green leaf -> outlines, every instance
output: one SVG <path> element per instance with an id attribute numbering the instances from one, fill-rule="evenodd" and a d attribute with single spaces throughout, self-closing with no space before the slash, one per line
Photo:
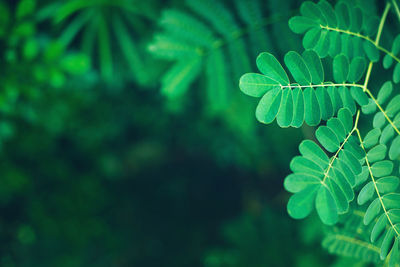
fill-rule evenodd
<path id="1" fill-rule="evenodd" d="M 284 60 L 284 61 L 286 65 L 290 71 L 294 79 L 301 85 L 307 85 L 311 84 L 311 76 L 310 72 L 303 59 L 297 52 L 291 51 L 285 55 Z"/>
<path id="2" fill-rule="evenodd" d="M 256 63 L 258 68 L 263 74 L 272 79 L 276 81 L 282 85 L 289 85 L 289 79 L 285 71 L 279 62 L 273 55 L 269 53 L 263 52 L 257 58 Z"/>
<path id="3" fill-rule="evenodd" d="M 377 108 L 375 103 L 372 99 L 368 99 L 368 104 L 367 104 L 363 106 L 362 107 L 362 111 L 363 113 L 368 115 L 376 112 Z"/>
<path id="4" fill-rule="evenodd" d="M 360 57 L 356 57 L 351 61 L 350 66 L 348 78 L 348 82 L 349 81 L 354 83 L 359 81 L 362 77 L 365 71 L 366 67 L 366 63 L 364 58 Z"/>
<path id="5" fill-rule="evenodd" d="M 289 27 L 294 33 L 301 34 L 305 32 L 309 29 L 313 27 L 319 27 L 319 26 L 318 22 L 310 18 L 309 18 L 302 16 L 294 16 L 296 17 L 292 17 L 289 21 Z"/>
<path id="6" fill-rule="evenodd" d="M 362 172 L 362 167 L 359 160 L 350 152 L 347 150 L 342 150 L 339 156 L 342 157 L 347 164 L 355 175 L 357 175 Z"/>
<path id="7" fill-rule="evenodd" d="M 389 229 L 386 233 L 381 245 L 381 251 L 380 256 L 381 260 L 384 260 L 388 254 L 392 245 L 393 241 L 395 237 L 395 233 L 393 228 L 389 228 Z"/>
<path id="8" fill-rule="evenodd" d="M 381 136 L 379 140 L 380 143 L 385 144 L 390 140 L 392 139 L 395 133 L 393 128 L 392 125 L 388 124 L 383 130 Z"/>
<path id="9" fill-rule="evenodd" d="M 386 145 L 382 144 L 378 144 L 370 150 L 368 151 L 367 156 L 369 162 L 372 163 L 382 160 L 386 157 L 387 148 Z"/>
<path id="10" fill-rule="evenodd" d="M 354 192 L 350 183 L 341 171 L 337 169 L 331 169 L 333 170 L 333 174 L 330 173 L 331 176 L 330 177 L 337 183 L 344 195 L 348 203 L 354 199 Z M 337 197 L 334 198 L 337 199 Z M 348 204 L 347 202 L 346 205 Z"/>
<path id="11" fill-rule="evenodd" d="M 328 157 L 322 149 L 314 142 L 310 140 L 304 140 L 299 146 L 299 150 L 302 155 L 306 158 L 310 159 L 311 160 L 318 165 L 323 169 L 327 168 L 329 164 L 329 159 Z"/>
<path id="12" fill-rule="evenodd" d="M 367 105 L 369 101 L 369 99 L 365 93 L 362 88 L 353 86 L 350 90 L 352 96 L 354 100 L 356 100 L 359 105 L 362 106 Z"/>
<path id="13" fill-rule="evenodd" d="M 376 217 L 380 212 L 381 208 L 381 204 L 378 198 L 376 198 L 368 207 L 364 216 L 364 224 L 367 225 L 371 223 Z"/>
<path id="14" fill-rule="evenodd" d="M 317 129 L 316 133 L 316 137 L 321 144 L 330 152 L 334 152 L 337 151 L 340 146 L 340 142 L 336 134 L 329 128 L 325 126 L 322 126 Z"/>
<path id="15" fill-rule="evenodd" d="M 332 118 L 327 121 L 327 126 L 338 136 L 339 140 L 344 140 L 346 137 L 346 133 L 347 133 L 345 129 L 343 124 L 340 119 L 336 118 Z"/>
<path id="16" fill-rule="evenodd" d="M 393 223 L 398 224 L 400 221 L 400 209 L 398 208 L 393 208 L 395 209 L 391 209 L 388 211 L 388 215 Z"/>
<path id="17" fill-rule="evenodd" d="M 339 83 L 343 83 L 347 80 L 349 72 L 349 62 L 348 58 L 344 54 L 340 54 L 335 57 L 333 61 L 333 72 L 334 80 Z"/>
<path id="18" fill-rule="evenodd" d="M 385 229 L 387 222 L 388 222 L 386 214 L 382 214 L 377 221 L 374 226 L 371 232 L 371 237 L 370 235 L 371 242 L 375 243 Z"/>
<path id="19" fill-rule="evenodd" d="M 384 177 L 379 179 L 376 181 L 376 185 L 378 189 L 379 192 L 383 194 L 386 193 L 393 192 L 398 188 L 399 182 L 399 178 L 394 176 L 387 176 L 389 177 Z"/>
<path id="20" fill-rule="evenodd" d="M 374 146 L 378 143 L 379 138 L 381 134 L 381 130 L 378 128 L 374 128 L 374 129 L 368 132 L 363 141 L 363 144 L 366 149 L 370 148 Z"/>
<path id="21" fill-rule="evenodd" d="M 175 99 L 181 97 L 187 91 L 188 87 L 198 76 L 201 70 L 201 61 L 197 58 L 192 58 L 194 59 L 181 61 L 175 64 L 173 68 L 172 68 L 163 76 L 162 83 L 163 87 L 161 92 L 169 98 Z"/>
<path id="22" fill-rule="evenodd" d="M 288 127 L 290 126 L 293 118 L 293 102 L 292 91 L 290 88 L 286 88 L 283 90 L 281 104 L 277 117 L 277 122 L 279 126 L 283 128 Z"/>
<path id="23" fill-rule="evenodd" d="M 291 196 L 288 202 L 287 209 L 290 216 L 295 219 L 302 219 L 308 216 L 311 212 L 314 206 L 314 202 L 318 189 L 322 186 L 320 185 L 312 185 L 307 187 L 303 190 Z"/>
<path id="24" fill-rule="evenodd" d="M 16 12 L 16 16 L 19 20 L 20 19 L 28 15 L 33 13 L 35 9 L 36 5 L 36 1 L 34 0 L 20 0 L 17 6 Z"/>
<path id="25" fill-rule="evenodd" d="M 330 47 L 328 53 L 331 57 L 333 57 L 340 53 L 341 49 L 341 35 L 338 33 L 340 32 L 332 31 L 328 33 L 330 36 Z"/>
<path id="26" fill-rule="evenodd" d="M 307 173 L 314 176 L 320 177 L 323 173 L 324 172 L 322 168 L 311 160 L 304 157 L 299 156 L 295 156 L 290 163 L 290 169 L 295 173 Z"/>
<path id="27" fill-rule="evenodd" d="M 386 208 L 388 210 L 399 207 L 400 199 L 400 194 L 398 193 L 388 193 L 382 197 L 382 200 L 383 204 Z"/>
<path id="28" fill-rule="evenodd" d="M 277 86 L 280 87 L 278 82 L 264 75 L 253 73 L 248 73 L 246 74 L 245 74 L 241 77 L 239 82 L 239 86 L 243 93 L 253 97 L 260 97 Z"/>
<path id="29" fill-rule="evenodd" d="M 339 28 L 344 29 L 348 29 L 350 26 L 350 11 L 347 2 L 341 2 L 338 2 L 335 7 L 335 12 L 337 16 L 339 25 L 338 26 Z"/>
<path id="30" fill-rule="evenodd" d="M 388 81 L 383 84 L 378 93 L 377 100 L 380 105 L 384 104 L 388 99 L 392 92 L 393 88 L 392 82 L 390 81 Z"/>
<path id="31" fill-rule="evenodd" d="M 324 186 L 320 186 L 320 187 L 317 194 L 315 203 L 317 212 L 320 218 L 323 223 L 328 225 L 332 225 L 336 223 L 338 219 L 338 213 L 336 204 L 334 199 L 330 191 Z"/>
<path id="32" fill-rule="evenodd" d="M 391 101 L 390 100 L 387 106 L 386 111 L 386 112 L 389 117 L 392 117 L 397 114 L 396 113 L 400 111 L 400 95 L 396 95 Z"/>
<path id="33" fill-rule="evenodd" d="M 266 93 L 261 99 L 257 107 L 256 112 L 256 118 L 261 122 L 267 124 L 271 123 L 274 120 L 278 113 L 282 98 L 282 90 L 279 88 L 274 88 Z"/>
<path id="34" fill-rule="evenodd" d="M 373 44 L 369 41 L 364 41 L 363 43 L 363 47 L 365 52 L 370 60 L 373 62 L 377 62 L 379 59 L 379 51 L 374 44 Z"/>
<path id="35" fill-rule="evenodd" d="M 302 56 L 311 74 L 311 79 L 313 84 L 319 84 L 323 83 L 324 79 L 324 72 L 321 61 L 319 57 L 315 51 L 311 50 L 307 50 L 303 52 Z"/>
<path id="36" fill-rule="evenodd" d="M 320 0 L 317 5 L 320 9 L 321 12 L 326 19 L 328 26 L 332 27 L 333 28 L 337 27 L 337 18 L 335 13 L 332 7 L 327 1 L 323 0 Z"/>
<path id="37" fill-rule="evenodd" d="M 321 24 L 326 25 L 327 23 L 325 18 L 322 14 L 319 7 L 314 3 L 310 1 L 307 1 L 303 2 L 300 8 L 300 9 L 301 14 L 305 17 L 308 17 L 319 22 Z"/>
<path id="38" fill-rule="evenodd" d="M 321 113 L 321 117 L 323 120 L 327 120 L 333 116 L 334 114 L 333 105 L 330 97 L 326 89 L 321 87 L 317 87 L 316 89 L 316 93 L 317 99 L 319 103 Z"/>
<path id="39" fill-rule="evenodd" d="M 389 267 L 393 267 L 397 265 L 398 265 L 399 259 L 399 242 L 398 238 L 400 237 L 396 237 L 393 245 L 391 251 L 389 262 Z"/>
<path id="40" fill-rule="evenodd" d="M 346 132 L 346 133 L 350 133 L 353 127 L 353 119 L 350 110 L 346 108 L 341 108 L 338 112 L 338 116 L 337 116 L 340 121 L 341 121 L 345 128 Z"/>
<path id="41" fill-rule="evenodd" d="M 341 108 L 343 107 L 343 103 L 339 93 L 336 87 L 330 86 L 332 87 L 328 87 L 327 91 L 331 99 L 332 105 L 335 113 Z"/>
<path id="42" fill-rule="evenodd" d="M 363 15 L 362 10 L 358 7 L 353 7 L 351 8 L 351 12 L 350 21 L 351 19 L 350 26 L 351 26 L 350 30 L 353 32 L 360 32 L 363 24 Z"/>
<path id="43" fill-rule="evenodd" d="M 393 79 L 394 83 L 399 83 L 400 81 L 400 63 L 397 63 L 394 69 L 393 74 Z"/>
<path id="44" fill-rule="evenodd" d="M 302 42 L 305 49 L 311 49 L 317 46 L 318 43 L 321 38 L 321 29 L 319 28 L 313 28 L 308 31 L 305 34 Z"/>
<path id="45" fill-rule="evenodd" d="M 356 106 L 354 100 L 349 91 L 347 87 L 340 86 L 338 90 L 341 98 L 343 102 L 343 106 L 348 109 L 351 113 L 351 114 L 355 114 L 356 108 Z"/>
<path id="46" fill-rule="evenodd" d="M 304 94 L 305 114 L 305 121 L 308 125 L 313 126 L 317 125 L 320 123 L 321 119 L 321 113 L 320 108 L 315 92 L 312 88 L 308 87 L 304 90 Z"/>
<path id="47" fill-rule="evenodd" d="M 375 191 L 374 185 L 373 182 L 369 182 L 363 187 L 359 193 L 357 200 L 358 205 L 362 205 L 371 200 L 374 195 Z"/>
<path id="48" fill-rule="evenodd" d="M 345 162 L 340 158 L 335 161 L 335 165 L 334 166 L 341 170 L 345 177 L 349 182 L 353 187 L 355 184 L 355 177 L 354 173 L 350 168 L 346 162 Z"/>
<path id="49" fill-rule="evenodd" d="M 400 155 L 400 136 L 397 136 L 393 141 L 390 147 L 389 152 L 389 158 L 392 160 L 398 159 Z"/>
<path id="50" fill-rule="evenodd" d="M 375 114 L 373 121 L 373 127 L 376 128 L 381 128 L 385 125 L 386 121 L 386 119 L 383 113 L 381 112 L 379 112 Z"/>
<path id="51" fill-rule="evenodd" d="M 327 56 L 329 54 L 330 38 L 329 32 L 327 30 L 323 30 L 322 29 L 320 38 L 316 46 L 314 49 L 318 54 L 321 58 L 323 58 Z"/>
<path id="52" fill-rule="evenodd" d="M 310 185 L 316 185 L 321 184 L 321 181 L 317 177 L 303 173 L 297 173 L 295 174 L 291 174 L 285 178 L 284 182 L 284 186 L 287 191 L 292 193 L 296 193 L 301 191 L 308 187 Z"/>
<path id="53" fill-rule="evenodd" d="M 388 54 L 384 56 L 383 63 L 383 67 L 386 69 L 390 68 L 392 65 L 394 61 L 392 56 Z"/>
<path id="54" fill-rule="evenodd" d="M 304 109 L 305 111 L 304 102 L 303 92 L 300 87 L 296 87 L 292 90 L 293 100 L 293 117 L 292 121 L 291 126 L 298 128 L 299 127 L 303 124 L 305 115 Z"/>
<path id="55" fill-rule="evenodd" d="M 347 212 L 349 208 L 349 202 L 348 198 L 352 196 L 346 196 L 344 190 L 346 190 L 350 187 L 350 191 L 352 191 L 350 186 L 348 185 L 346 181 L 340 180 L 337 182 L 345 182 L 342 184 L 338 185 L 338 184 L 335 179 L 328 179 L 327 178 L 326 183 L 328 187 L 328 190 L 331 194 L 334 200 L 336 208 L 338 214 L 343 214 Z M 348 186 L 344 188 L 343 190 L 343 185 Z"/>
<path id="56" fill-rule="evenodd" d="M 385 161 L 380 161 L 375 163 L 371 166 L 371 170 L 372 174 L 376 177 L 381 177 L 386 176 L 391 174 L 393 170 L 393 162 L 392 162 L 388 160 L 383 160 Z"/>
<path id="57" fill-rule="evenodd" d="M 393 39 L 392 48 L 392 54 L 396 55 L 400 53 L 400 33 L 399 36 L 398 34 L 394 40 Z"/>

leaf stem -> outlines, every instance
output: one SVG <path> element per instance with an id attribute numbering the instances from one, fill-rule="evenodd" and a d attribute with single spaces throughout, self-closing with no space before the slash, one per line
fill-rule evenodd
<path id="1" fill-rule="evenodd" d="M 287 87 L 294 88 L 305 88 L 312 87 L 310 88 L 319 87 L 343 87 L 341 86 L 348 87 L 346 86 L 353 87 L 357 87 L 364 88 L 364 86 L 359 84 L 351 83 L 344 83 L 340 84 L 326 83 L 327 84 L 323 84 L 311 85 L 313 84 L 307 85 L 293 85 L 295 84 L 287 85 L 280 85 L 282 89 L 285 88 L 289 88 Z"/>
<path id="2" fill-rule="evenodd" d="M 393 5 L 396 12 L 397 16 L 399 20 L 400 23 L 400 13 L 399 6 L 397 4 L 396 0 L 392 0 Z"/>
<path id="3" fill-rule="evenodd" d="M 381 112 L 382 112 L 386 119 L 392 127 L 397 133 L 400 137 L 400 131 L 396 126 L 392 120 L 391 120 L 386 112 L 378 102 L 375 97 L 374 97 L 370 91 L 371 90 L 366 89 L 365 91 L 370 97 L 374 102 L 375 104 Z"/>
<path id="4" fill-rule="evenodd" d="M 385 24 L 386 18 L 391 6 L 392 5 L 388 2 L 386 5 L 380 21 L 377 34 L 375 41 L 375 45 L 379 45 L 379 43 L 380 39 L 384 24 Z"/>
<path id="5" fill-rule="evenodd" d="M 365 154 L 365 159 L 368 169 L 372 181 L 379 200 L 382 207 L 390 225 L 393 229 L 398 237 L 400 237 L 400 233 L 397 230 L 389 215 L 387 210 L 384 204 L 381 196 L 376 184 L 376 181 L 373 175 L 372 171 L 371 166 L 368 159 L 366 150 L 364 146 L 362 138 L 359 130 L 357 128 L 356 130 L 361 147 L 363 150 Z"/>
<path id="6" fill-rule="evenodd" d="M 347 142 L 350 137 L 357 129 L 360 114 L 360 110 L 357 110 L 357 113 L 353 129 L 350 132 L 346 137 L 343 142 L 338 149 L 334 155 L 331 159 L 327 168 L 325 172 L 324 173 L 324 177 L 322 181 L 321 182 L 324 186 L 326 180 L 329 175 L 329 172 L 332 167 L 335 160 L 337 159 L 338 155 L 342 150 L 344 146 Z"/>
<path id="7" fill-rule="evenodd" d="M 390 3 L 387 3 L 386 5 L 380 21 L 375 42 L 372 43 L 377 47 L 379 46 L 379 43 L 382 31 L 390 8 Z M 370 78 L 371 70 L 372 72 L 373 63 L 374 62 L 370 61 L 367 72 L 363 90 L 364 92 L 367 90 L 367 86 Z M 370 40 L 369 38 L 368 40 Z"/>
<path id="8" fill-rule="evenodd" d="M 347 30 L 343 30 L 338 28 L 333 28 L 328 26 L 320 25 L 321 28 L 324 29 L 337 32 L 346 34 L 358 37 L 372 43 L 375 47 L 391 57 L 400 64 L 400 59 L 388 50 L 385 48 L 379 45 L 379 42 L 383 28 L 387 16 L 390 9 L 391 5 L 392 4 L 388 3 L 386 5 L 380 21 L 375 41 L 370 38 L 370 37 L 363 35 L 359 33 L 353 32 Z"/>

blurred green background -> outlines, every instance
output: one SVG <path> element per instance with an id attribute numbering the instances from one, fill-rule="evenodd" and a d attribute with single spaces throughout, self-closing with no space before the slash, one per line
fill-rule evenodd
<path id="1" fill-rule="evenodd" d="M 320 247 L 323 231 L 317 220 L 294 221 L 285 213 L 288 194 L 283 191 L 283 179 L 289 172 L 288 163 L 297 152 L 297 144 L 313 132 L 308 128 L 283 130 L 274 125 L 266 126 L 257 123 L 254 116 L 254 101 L 240 93 L 237 84 L 239 76 L 249 70 L 237 68 L 235 73 L 225 70 L 230 84 L 225 89 L 230 98 L 222 103 L 209 95 L 216 90 L 215 83 L 207 86 L 207 72 L 202 61 L 195 74 L 181 85 L 172 86 L 166 75 L 174 64 L 174 58 L 163 53 L 165 39 L 156 35 L 165 32 L 165 10 L 179 10 L 213 27 L 212 23 L 189 8 L 185 1 L 171 0 L 126 1 L 122 0 L 2 0 L 0 4 L 0 214 L 0 267 L 27 266 L 172 266 L 236 267 L 283 266 L 327 266 L 337 261 Z M 274 52 L 279 59 L 289 49 L 300 49 L 300 37 L 291 33 L 286 23 L 303 1 L 259 1 L 260 23 L 248 26 L 237 11 L 237 6 L 247 1 L 219 1 L 237 22 L 238 30 L 235 40 L 242 40 L 247 51 L 253 49 L 250 31 L 254 29 L 264 32 L 266 39 L 245 56 L 252 69 L 258 52 L 265 51 Z M 223 53 L 225 65 L 231 66 L 236 53 L 225 51 L 231 39 L 214 28 L 215 50 Z M 170 85 L 171 92 L 160 89 Z M 204 58 L 209 54 L 199 50 Z"/>

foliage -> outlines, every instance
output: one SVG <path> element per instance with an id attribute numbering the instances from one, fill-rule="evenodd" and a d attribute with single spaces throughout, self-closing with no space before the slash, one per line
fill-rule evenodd
<path id="1" fill-rule="evenodd" d="M 271 53 L 261 53 L 257 59 L 257 66 L 262 74 L 251 73 L 243 75 L 239 84 L 243 92 L 254 97 L 262 97 L 256 111 L 256 116 L 259 121 L 268 124 L 276 119 L 280 127 L 301 127 L 304 121 L 311 126 L 323 125 L 316 128 L 315 135 L 318 143 L 312 140 L 304 140 L 299 147 L 301 155 L 294 157 L 289 165 L 293 173 L 286 177 L 284 184 L 287 191 L 294 193 L 288 201 L 287 208 L 289 215 L 297 220 L 307 217 L 315 208 L 322 222 L 327 225 L 335 225 L 341 220 L 347 220 L 337 233 L 329 234 L 323 242 L 330 252 L 353 257 L 366 261 L 384 261 L 390 266 L 397 266 L 399 262 L 399 220 L 400 196 L 398 192 L 399 178 L 398 167 L 400 134 L 399 127 L 400 110 L 399 95 L 392 96 L 393 86 L 391 81 L 379 80 L 383 85 L 379 91 L 370 87 L 369 81 L 374 75 L 372 70 L 380 58 L 380 53 L 384 53 L 383 66 L 388 69 L 397 60 L 393 75 L 393 82 L 399 83 L 398 70 L 400 61 L 396 56 L 399 52 L 399 38 L 394 38 L 391 51 L 380 45 L 380 41 L 385 22 L 392 6 L 397 7 L 397 3 L 388 1 L 379 20 L 361 5 L 354 2 L 340 1 L 333 7 L 328 2 L 321 0 L 317 4 L 309 1 L 302 3 L 300 10 L 301 16 L 295 16 L 289 20 L 289 26 L 294 33 L 304 34 L 303 43 L 304 51 L 301 55 L 294 51 L 288 52 L 283 59 L 294 81 L 290 82 L 288 75 L 276 58 Z M 374 114 L 372 129 L 362 135 L 359 124 L 361 114 Z M 326 57 L 333 58 L 330 76 L 325 74 L 323 66 L 330 62 Z M 361 212 L 364 224 L 374 226 L 368 227 L 359 226 Z M 356 198 L 361 211 L 352 204 Z M 366 231 L 370 235 L 370 239 L 365 237 Z M 363 234 L 359 238 L 359 229 Z M 378 93 L 376 98 L 373 91 Z"/>
<path id="2" fill-rule="evenodd" d="M 268 12 L 271 17 L 265 17 L 263 5 L 260 0 L 242 1 L 233 1 L 234 8 L 227 7 L 223 1 L 211 1 L 187 0 L 185 3 L 189 10 L 170 9 L 163 11 L 159 24 L 163 31 L 155 35 L 154 40 L 149 46 L 149 50 L 157 57 L 173 61 L 174 65 L 163 75 L 161 92 L 167 97 L 169 101 L 176 102 L 184 97 L 192 84 L 204 76 L 205 82 L 203 95 L 205 99 L 204 104 L 206 111 L 211 114 L 225 112 L 237 102 L 234 80 L 243 73 L 252 69 L 250 58 L 254 55 L 267 49 L 271 49 L 273 45 L 273 33 L 266 31 L 265 27 L 282 19 L 283 15 L 279 15 L 279 10 L 290 9 L 291 1 L 287 1 L 278 8 L 271 4 Z M 289 40 L 293 40 L 294 36 L 280 32 Z"/>
<path id="3" fill-rule="evenodd" d="M 150 85 L 159 70 L 153 66 L 154 62 L 147 56 L 140 51 L 146 36 L 142 36 L 140 40 L 134 35 L 146 30 L 146 23 L 156 16 L 155 2 L 151 1 L 145 4 L 140 1 L 132 1 L 120 0 L 116 1 L 100 0 L 84 1 L 75 0 L 73 1 L 56 1 L 42 8 L 36 17 L 40 21 L 50 19 L 53 24 L 58 27 L 62 27 L 57 41 L 63 48 L 67 48 L 73 45 L 77 38 L 80 42 L 79 49 L 91 59 L 94 54 L 99 55 L 99 58 L 94 58 L 94 63 L 99 69 L 101 77 L 107 82 L 115 84 L 119 75 L 124 75 L 124 79 L 128 79 L 131 75 L 137 83 L 144 85 Z M 114 53 L 115 50 L 120 53 Z M 126 67 L 129 71 L 125 71 Z"/>
<path id="4" fill-rule="evenodd" d="M 400 97 L 397 92 L 400 75 L 399 0 L 382 1 L 364 0 L 307 2 L 292 0 L 168 0 L 133 1 L 127 0 L 28 0 L 8 1 L 0 0 L 0 85 L 0 250 L 0 266 L 204 266 L 208 267 L 275 266 L 398 266 L 400 223 L 399 161 L 400 153 Z M 260 99 L 257 108 L 252 98 L 241 93 Z M 300 155 L 294 157 L 298 146 Z"/>

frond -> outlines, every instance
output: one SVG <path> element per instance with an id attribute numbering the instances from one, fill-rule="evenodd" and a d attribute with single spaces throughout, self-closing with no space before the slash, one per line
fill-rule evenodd
<path id="1" fill-rule="evenodd" d="M 38 13 L 38 20 L 52 19 L 53 23 L 62 25 L 63 29 L 58 39 L 59 43 L 65 48 L 71 48 L 75 43 L 79 43 L 79 49 L 90 57 L 94 54 L 98 54 L 98 60 L 94 60 L 102 77 L 108 82 L 112 82 L 117 73 L 116 69 L 126 69 L 130 70 L 130 76 L 133 76 L 135 81 L 143 85 L 149 83 L 151 72 L 145 70 L 145 65 L 148 61 L 140 51 L 139 44 L 135 38 L 130 37 L 140 23 L 136 20 L 132 20 L 132 17 L 146 16 L 146 8 L 142 8 L 138 2 L 122 0 L 112 1 L 104 0 L 86 1 L 75 0 L 62 3 L 53 3 L 46 6 Z M 120 62 L 118 58 L 124 59 Z M 121 52 L 116 54 L 116 50 Z M 125 68 L 124 64 L 129 67 Z M 125 15 L 129 12 L 129 16 Z M 114 44 L 114 40 L 118 40 Z"/>
<path id="2" fill-rule="evenodd" d="M 364 13 L 363 9 L 356 5 L 350 1 L 339 1 L 334 7 L 325 0 L 321 0 L 317 4 L 307 1 L 302 4 L 300 10 L 301 16 L 295 16 L 289 20 L 289 26 L 293 32 L 300 34 L 304 34 L 303 45 L 305 49 L 314 49 L 322 59 L 328 55 L 333 57 L 341 53 L 346 54 L 349 58 L 358 57 L 366 57 L 375 62 L 379 60 L 379 50 L 373 40 L 373 38 L 378 29 L 379 23 L 379 19 L 374 15 Z"/>
<path id="3" fill-rule="evenodd" d="M 372 244 L 369 239 L 369 234 L 372 227 L 364 225 L 363 218 L 365 211 L 358 209 L 353 204 L 350 211 L 341 218 L 339 223 L 330 229 L 324 239 L 321 245 L 331 253 L 347 257 L 351 257 L 365 262 L 380 263 L 380 250 L 379 246 Z"/>
<path id="4" fill-rule="evenodd" d="M 365 161 L 368 169 L 367 182 L 362 188 L 358 196 L 357 201 L 359 205 L 363 205 L 369 203 L 363 219 L 364 224 L 368 225 L 374 222 L 370 237 L 372 244 L 383 238 L 380 245 L 380 257 L 383 261 L 389 254 L 389 266 L 394 266 L 398 262 L 399 252 L 400 224 L 400 194 L 398 193 L 399 179 L 396 175 L 397 171 L 394 172 L 394 165 L 392 161 L 386 159 L 387 155 L 387 150 L 385 144 L 379 144 L 380 139 L 382 139 L 382 131 L 378 128 L 373 128 L 365 137 L 362 141 L 361 145 L 366 155 Z"/>
<path id="5" fill-rule="evenodd" d="M 262 74 L 251 73 L 243 75 L 239 83 L 241 90 L 246 94 L 255 97 L 262 97 L 257 107 L 256 116 L 259 121 L 265 123 L 271 123 L 276 117 L 279 127 L 300 127 L 304 121 L 309 125 L 314 126 L 319 124 L 321 120 L 329 120 L 341 107 L 347 107 L 354 116 L 356 109 L 356 102 L 360 105 L 368 104 L 368 98 L 359 85 L 355 84 L 364 74 L 366 64 L 364 58 L 356 57 L 350 63 L 346 55 L 341 54 L 336 56 L 333 62 L 333 75 L 336 83 L 324 82 L 324 71 L 319 56 L 312 50 L 307 50 L 301 55 L 293 51 L 288 52 L 284 58 L 285 64 L 295 82 L 290 81 L 289 77 L 283 67 L 273 55 L 268 53 L 261 53 L 257 59 L 257 65 Z"/>
<path id="6" fill-rule="evenodd" d="M 399 146 L 400 142 L 400 95 L 393 95 L 393 86 L 390 81 L 384 83 L 378 93 L 377 98 L 373 97 L 372 94 L 368 105 L 363 107 L 363 113 L 370 114 L 378 111 L 374 116 L 373 121 L 373 126 L 375 130 L 380 132 L 379 143 L 386 146 L 388 148 L 389 154 L 388 155 L 390 160 L 398 160 L 400 155 L 400 150 Z"/>
<path id="7" fill-rule="evenodd" d="M 356 127 L 353 123 L 351 112 L 346 108 L 340 109 L 336 118 L 329 119 L 326 126 L 320 126 L 316 132 L 316 136 L 320 144 L 328 151 L 335 154 L 330 157 L 314 142 L 310 140 L 305 140 L 300 144 L 299 149 L 302 156 L 294 157 L 290 164 L 290 168 L 294 172 L 285 179 L 284 185 L 286 190 L 295 194 L 289 198 L 288 207 L 288 212 L 291 217 L 298 219 L 304 218 L 308 216 L 314 208 L 314 206 L 323 224 L 332 225 L 338 221 L 338 216 L 347 212 L 349 208 L 349 204 L 354 198 L 354 192 L 353 187 L 358 183 L 357 178 L 362 170 L 360 160 L 362 156 L 362 152 L 354 136 Z"/>
<path id="8" fill-rule="evenodd" d="M 233 90 L 237 85 L 234 81 L 244 73 L 251 71 L 252 67 L 249 59 L 270 46 L 271 42 L 270 37 L 265 30 L 265 26 L 280 19 L 280 17 L 265 18 L 261 7 L 261 1 L 257 0 L 244 1 L 236 0 L 232 7 L 225 5 L 223 1 L 201 0 L 187 0 L 186 5 L 189 10 L 185 11 L 173 9 L 166 10 L 162 14 L 160 21 L 161 32 L 156 34 L 149 47 L 149 51 L 158 58 L 174 61 L 190 62 L 191 58 L 196 57 L 202 62 L 201 70 L 191 79 L 191 83 L 186 83 L 178 86 L 187 88 L 181 91 L 187 92 L 190 85 L 201 77 L 205 77 L 205 84 L 206 110 L 211 113 L 218 113 L 228 110 L 237 91 Z M 169 90 L 162 89 L 162 93 L 169 99 L 173 101 L 174 95 L 168 94 Z"/>

